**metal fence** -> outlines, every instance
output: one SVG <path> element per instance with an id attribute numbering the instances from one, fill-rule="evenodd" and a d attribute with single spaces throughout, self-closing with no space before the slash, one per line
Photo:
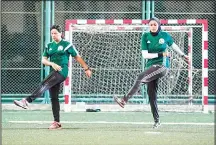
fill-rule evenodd
<path id="1" fill-rule="evenodd" d="M 1 70 L 1 89 L 2 97 L 22 97 L 31 93 L 38 85 L 43 77 L 42 73 L 43 69 L 41 65 L 41 52 L 44 50 L 41 47 L 41 35 L 43 30 L 41 28 L 41 18 L 42 14 L 41 11 L 42 3 L 39 1 L 2 1 L 1 4 L 2 11 L 1 12 L 2 21 L 1 26 L 1 63 L 2 61 Z M 65 19 L 142 19 L 142 1 L 119 1 L 55 1 L 55 23 L 64 26 Z M 208 19 L 209 25 L 209 93 L 214 95 L 214 88 L 215 84 L 214 80 L 215 68 L 215 62 L 214 51 L 215 45 L 214 41 L 215 29 L 215 1 L 192 1 L 188 2 L 184 1 L 155 1 L 155 16 L 161 19 Z"/>
<path id="2" fill-rule="evenodd" d="M 142 4 L 141 0 L 139 1 L 119 1 L 115 0 L 117 1 L 59 1 L 55 2 L 55 23 L 60 24 L 64 26 L 65 20 L 68 19 L 141 19 L 142 17 Z"/>
<path id="3" fill-rule="evenodd" d="M 31 93 L 40 82 L 41 80 L 41 49 L 40 47 L 41 31 L 40 27 L 41 23 L 41 3 L 38 1 L 2 1 L 1 4 L 1 66 L 1 93 L 3 97 L 11 94 L 13 95 L 9 97 L 14 97 L 20 94 L 21 96 Z"/>
<path id="4" fill-rule="evenodd" d="M 215 47 L 215 42 L 214 40 L 216 31 L 215 30 L 215 20 L 216 16 L 215 9 L 215 2 L 213 1 L 189 1 L 191 2 L 183 1 L 155 1 L 155 16 L 161 19 L 207 19 L 208 21 L 208 36 L 209 46 L 208 51 L 209 51 L 208 55 L 209 59 L 209 66 L 208 64 L 209 70 L 209 94 L 214 94 L 215 88 L 215 79 L 213 79 L 215 76 Z M 198 66 L 200 68 L 201 64 L 202 64 L 200 60 L 201 60 L 202 54 L 197 51 L 198 53 L 195 52 L 196 61 L 194 61 L 194 65 Z M 202 37 L 197 31 L 194 35 L 195 39 L 193 40 L 201 40 L 201 36 Z M 198 46 L 194 46 L 195 50 L 198 49 L 202 49 L 200 48 L 195 48 Z"/>

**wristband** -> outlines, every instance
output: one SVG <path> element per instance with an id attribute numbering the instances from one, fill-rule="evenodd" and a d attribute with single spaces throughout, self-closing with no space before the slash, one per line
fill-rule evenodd
<path id="1" fill-rule="evenodd" d="M 158 52 L 158 57 L 163 57 L 163 53 L 161 51 L 159 54 Z"/>
<path id="2" fill-rule="evenodd" d="M 90 70 L 89 66 L 86 70 L 85 68 L 85 71 Z"/>

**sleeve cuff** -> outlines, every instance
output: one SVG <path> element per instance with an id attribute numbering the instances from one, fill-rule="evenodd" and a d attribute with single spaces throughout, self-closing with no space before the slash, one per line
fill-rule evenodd
<path id="1" fill-rule="evenodd" d="M 163 53 L 161 52 L 162 53 L 158 53 L 158 57 L 163 57 Z"/>

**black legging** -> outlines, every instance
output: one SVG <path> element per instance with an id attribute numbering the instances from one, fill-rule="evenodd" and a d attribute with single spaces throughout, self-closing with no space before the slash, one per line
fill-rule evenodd
<path id="1" fill-rule="evenodd" d="M 33 102 L 36 98 L 40 97 L 46 90 L 49 90 L 51 98 L 52 105 L 52 109 L 54 118 L 54 121 L 60 122 L 59 111 L 60 111 L 59 96 L 60 85 L 65 79 L 59 72 L 55 71 L 53 71 L 42 81 L 39 87 L 35 90 L 31 96 L 26 97 L 26 99 L 29 103 Z"/>
<path id="2" fill-rule="evenodd" d="M 151 109 L 152 114 L 155 122 L 158 122 L 159 120 L 159 116 L 157 102 L 157 96 L 158 84 L 158 80 L 160 79 L 157 79 L 152 81 L 148 83 L 147 84 L 147 92 L 149 97 L 149 101 Z"/>
<path id="3" fill-rule="evenodd" d="M 123 98 L 126 103 L 139 89 L 141 84 L 147 84 L 147 91 L 149 98 L 151 109 L 154 119 L 155 122 L 159 121 L 158 109 L 157 104 L 157 95 L 158 83 L 158 79 L 162 77 L 166 74 L 167 70 L 167 68 L 161 65 L 153 65 L 153 66 L 143 72 L 139 74 L 134 84 L 129 91 Z"/>

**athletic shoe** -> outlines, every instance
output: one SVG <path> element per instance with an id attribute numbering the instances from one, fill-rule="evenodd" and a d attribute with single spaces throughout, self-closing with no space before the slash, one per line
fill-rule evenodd
<path id="1" fill-rule="evenodd" d="M 120 107 L 125 108 L 123 107 L 127 104 L 126 103 L 123 99 L 118 98 L 117 96 L 113 96 L 113 97 L 116 103 L 117 102 L 120 106 Z"/>
<path id="2" fill-rule="evenodd" d="M 59 122 L 54 121 L 50 126 L 48 129 L 52 130 L 55 129 L 61 129 L 62 126 L 61 125 Z"/>
<path id="3" fill-rule="evenodd" d="M 28 109 L 28 104 L 29 104 L 25 98 L 21 99 L 23 100 L 17 101 L 19 100 L 14 100 L 14 103 L 15 105 L 20 107 L 24 109 Z"/>
<path id="4" fill-rule="evenodd" d="M 161 125 L 160 121 L 158 121 L 154 123 L 153 128 L 156 129 Z"/>

